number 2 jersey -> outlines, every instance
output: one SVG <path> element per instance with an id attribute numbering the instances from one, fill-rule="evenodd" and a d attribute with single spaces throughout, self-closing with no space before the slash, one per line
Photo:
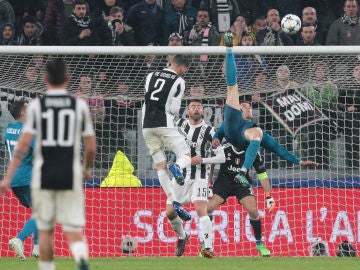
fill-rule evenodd
<path id="1" fill-rule="evenodd" d="M 153 128 L 162 127 L 175 128 L 175 116 L 179 114 L 181 104 L 181 100 L 185 91 L 185 81 L 180 77 L 173 70 L 165 68 L 165 69 L 148 74 L 146 78 L 145 89 L 145 101 L 143 107 L 143 128 Z"/>
<path id="2" fill-rule="evenodd" d="M 29 103 L 26 114 L 26 120 L 22 131 L 35 135 L 35 146 L 34 151 L 32 188 L 54 190 L 78 190 L 82 188 L 82 170 L 81 153 L 82 137 L 90 136 L 94 136 L 94 132 L 88 106 L 85 100 L 70 96 L 66 90 L 58 89 L 47 91 L 45 96 L 34 99 Z"/>
<path id="3" fill-rule="evenodd" d="M 33 169 L 32 163 L 34 144 L 34 140 L 32 140 L 29 150 L 25 155 L 20 165 L 16 171 L 14 175 L 11 183 L 11 187 L 25 186 L 30 185 L 31 181 L 32 173 L 32 167 Z M 7 125 L 5 136 L 5 140 L 6 148 L 9 154 L 10 159 L 11 159 L 17 142 L 22 132 L 23 122 L 16 121 Z"/>

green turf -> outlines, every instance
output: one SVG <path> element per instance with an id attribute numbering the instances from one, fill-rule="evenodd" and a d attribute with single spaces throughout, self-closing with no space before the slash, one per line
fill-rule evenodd
<path id="1" fill-rule="evenodd" d="M 211 259 L 199 258 L 125 258 L 91 259 L 91 270 L 147 270 L 236 270 L 240 269 L 249 270 L 351 270 L 360 269 L 360 260 L 356 258 L 262 258 L 258 257 L 254 258 L 244 258 L 236 257 L 226 258 L 224 257 Z M 30 258 L 23 262 L 15 258 L 0 258 L 0 270 L 37 270 L 37 260 Z M 56 258 L 56 266 L 58 270 L 76 270 L 77 268 L 72 259 L 64 258 Z"/>

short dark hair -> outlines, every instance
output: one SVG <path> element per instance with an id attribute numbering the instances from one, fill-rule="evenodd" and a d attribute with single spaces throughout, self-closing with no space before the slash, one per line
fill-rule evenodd
<path id="1" fill-rule="evenodd" d="M 73 4 L 72 7 L 75 8 L 77 4 L 78 5 L 84 5 L 88 6 L 88 3 L 84 0 L 75 0 L 74 2 L 73 0 Z"/>
<path id="2" fill-rule="evenodd" d="M 176 55 L 175 55 L 172 62 L 173 63 L 178 66 L 183 66 L 187 67 L 189 66 L 189 62 L 188 58 L 184 55 L 178 55 L 180 54 Z"/>
<path id="3" fill-rule="evenodd" d="M 188 103 L 188 105 L 194 102 L 202 104 L 202 101 L 199 99 L 190 99 Z"/>
<path id="4" fill-rule="evenodd" d="M 36 24 L 36 20 L 35 17 L 30 16 L 26 16 L 23 20 L 23 25 L 24 27 L 26 23 Z"/>
<path id="5" fill-rule="evenodd" d="M 48 83 L 52 85 L 61 85 L 65 83 L 67 79 L 67 69 L 66 64 L 63 58 L 54 58 L 56 59 L 49 60 L 46 65 L 46 71 Z"/>
<path id="6" fill-rule="evenodd" d="M 20 118 L 21 117 L 21 113 L 24 109 L 26 102 L 23 100 L 18 100 L 11 103 L 10 106 L 9 110 L 11 114 L 14 118 L 16 120 Z"/>

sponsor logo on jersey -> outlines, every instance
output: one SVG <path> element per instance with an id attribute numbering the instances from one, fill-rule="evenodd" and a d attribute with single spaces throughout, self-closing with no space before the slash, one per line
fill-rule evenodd
<path id="1" fill-rule="evenodd" d="M 241 168 L 239 167 L 235 167 L 231 165 L 227 167 L 227 170 L 234 172 L 240 172 Z"/>

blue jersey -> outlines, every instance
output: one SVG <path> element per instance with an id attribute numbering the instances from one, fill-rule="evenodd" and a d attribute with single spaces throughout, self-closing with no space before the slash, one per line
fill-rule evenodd
<path id="1" fill-rule="evenodd" d="M 32 158 L 34 146 L 34 139 L 30 146 L 29 150 L 24 157 L 22 162 L 15 173 L 11 183 L 11 187 L 30 185 L 32 174 Z M 23 122 L 14 122 L 7 125 L 5 136 L 6 147 L 7 149 L 11 160 L 12 154 L 15 148 L 17 142 L 21 134 L 23 126 Z"/>

